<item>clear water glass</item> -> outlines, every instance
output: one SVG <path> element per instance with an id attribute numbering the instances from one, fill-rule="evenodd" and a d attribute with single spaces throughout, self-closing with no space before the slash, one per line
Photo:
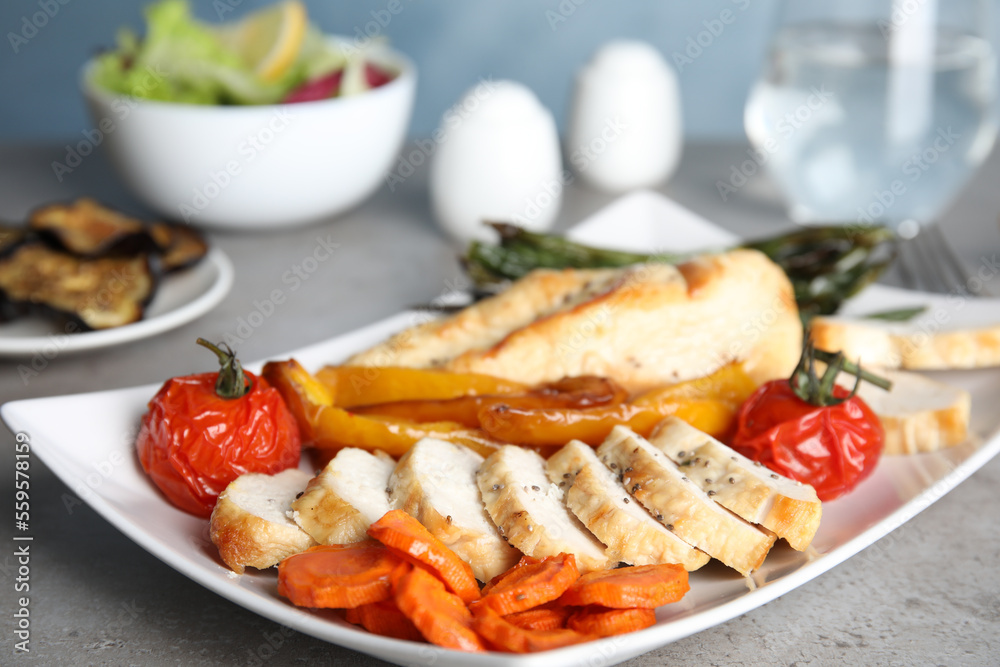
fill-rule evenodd
<path id="1" fill-rule="evenodd" d="M 779 9 L 778 24 L 763 71 L 752 90 L 745 111 L 745 126 L 756 160 L 764 164 L 786 198 L 791 219 L 805 223 L 884 223 L 910 234 L 940 215 L 991 151 L 997 131 L 996 57 L 989 34 L 989 3 L 969 0 L 849 0 L 835 3 L 816 0 L 789 0 Z"/>

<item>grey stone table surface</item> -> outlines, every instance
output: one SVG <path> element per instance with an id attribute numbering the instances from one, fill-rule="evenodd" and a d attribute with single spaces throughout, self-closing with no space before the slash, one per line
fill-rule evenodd
<path id="1" fill-rule="evenodd" d="M 234 260 L 236 287 L 218 307 L 198 320 L 157 337 L 109 349 L 55 356 L 40 373 L 23 378 L 16 360 L 0 361 L 0 401 L 162 382 L 166 377 L 205 370 L 206 359 L 192 344 L 197 335 L 213 339 L 243 333 L 239 352 L 244 360 L 268 358 L 355 329 L 463 284 L 454 246 L 432 224 L 424 168 L 390 190 L 385 188 L 354 212 L 305 228 L 270 234 L 212 233 L 212 242 Z M 1000 665 L 1000 460 L 994 460 L 927 510 L 879 542 L 815 580 L 754 611 L 630 661 L 628 665 Z M 208 591 L 143 550 L 84 505 L 67 502 L 69 490 L 35 458 L 31 470 L 32 551 L 30 581 L 31 652 L 14 654 L 17 565 L 12 546 L 13 516 L 0 519 L 0 665 L 377 665 L 383 662 L 278 626 Z M 771 184 L 758 174 L 724 202 L 716 186 L 748 157 L 740 144 L 688 144 L 680 172 L 661 190 L 702 215 L 744 235 L 766 233 L 788 225 Z M 0 219 L 18 220 L 40 203 L 88 194 L 141 214 L 144 209 L 128 194 L 98 153 L 58 182 L 49 166 L 66 152 L 62 146 L 9 146 L 0 148 Z M 972 265 L 1000 254 L 1000 155 L 994 155 L 946 217 L 946 230 L 963 258 Z M 558 223 L 562 228 L 605 206 L 613 197 L 570 185 Z M 5 429 L 0 436 L 0 499 L 12 510 L 14 491 L 14 439 Z M 275 288 L 287 291 L 290 297 L 250 332 L 239 326 Z M 338 246 L 294 291 L 287 276 L 322 244 Z"/>

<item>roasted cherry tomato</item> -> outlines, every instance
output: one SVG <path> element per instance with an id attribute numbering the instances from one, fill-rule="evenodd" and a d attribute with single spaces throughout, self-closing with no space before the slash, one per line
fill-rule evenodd
<path id="1" fill-rule="evenodd" d="M 237 476 L 250 472 L 273 474 L 297 465 L 300 457 L 301 442 L 297 423 L 278 392 L 269 386 L 264 379 L 244 371 L 227 345 L 225 351 L 199 338 L 197 342 L 218 354 L 221 371 L 174 378 L 167 381 L 151 401 L 141 423 L 136 445 L 142 467 L 169 500 L 181 509 L 199 516 L 209 517 L 219 495 Z"/>
<path id="2" fill-rule="evenodd" d="M 791 380 L 776 380 L 765 383 L 742 405 L 737 420 L 737 431 L 732 442 L 733 448 L 776 472 L 814 487 L 821 501 L 832 500 L 852 489 L 873 471 L 881 455 L 884 433 L 880 421 L 867 404 L 853 392 L 834 384 L 836 373 L 845 370 L 887 388 L 888 383 L 843 360 L 842 356 L 814 350 L 809 343 Z M 815 358 L 830 363 L 822 379 L 817 377 L 814 368 Z"/>

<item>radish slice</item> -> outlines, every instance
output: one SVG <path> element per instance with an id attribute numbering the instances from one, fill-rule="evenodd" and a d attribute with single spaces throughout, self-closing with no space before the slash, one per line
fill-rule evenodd
<path id="1" fill-rule="evenodd" d="M 328 75 L 305 83 L 289 93 L 284 100 L 285 103 L 296 103 L 322 100 L 334 97 L 338 94 L 344 70 L 338 70 Z"/>

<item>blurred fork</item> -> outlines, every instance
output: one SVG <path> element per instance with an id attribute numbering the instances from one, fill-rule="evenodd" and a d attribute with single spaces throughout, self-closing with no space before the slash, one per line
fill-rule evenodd
<path id="1" fill-rule="evenodd" d="M 993 296 L 993 292 L 989 285 L 974 274 L 957 255 L 941 231 L 937 223 L 921 227 L 912 238 L 899 237 L 896 243 L 898 273 L 904 286 L 910 289 L 939 293 L 956 293 L 972 296 Z"/>

